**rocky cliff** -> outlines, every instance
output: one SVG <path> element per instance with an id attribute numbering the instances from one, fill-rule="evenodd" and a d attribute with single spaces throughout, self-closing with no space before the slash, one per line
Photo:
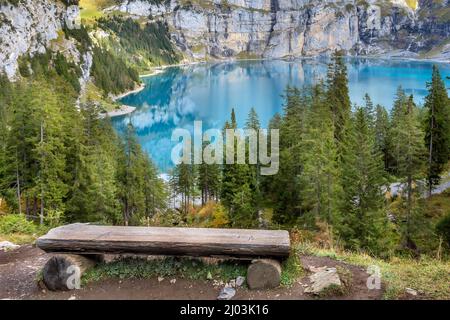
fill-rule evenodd
<path id="1" fill-rule="evenodd" d="M 180 49 L 196 59 L 204 59 L 208 57 L 284 57 L 309 56 L 329 53 L 337 49 L 355 55 L 391 54 L 412 57 L 424 56 L 445 59 L 450 58 L 450 12 L 448 0 L 347 0 L 343 1 L 327 0 L 164 0 L 128 0 L 107 10 L 111 11 L 120 11 L 135 16 L 166 21 L 170 27 L 172 38 Z"/>
<path id="2" fill-rule="evenodd" d="M 82 85 L 88 81 L 92 59 L 90 52 L 80 52 L 75 40 L 65 36 L 63 29 L 73 30 L 80 27 L 80 12 L 77 0 L 2 0 L 0 3 L 0 71 L 3 71 L 10 79 L 14 79 L 18 72 L 20 58 L 26 56 L 33 56 L 39 53 L 44 53 L 48 50 L 62 53 L 66 56 L 68 60 L 74 62 L 81 67 L 82 74 L 80 80 Z"/>
<path id="3" fill-rule="evenodd" d="M 114 0 L 115 5 L 105 9 L 105 13 L 115 14 L 119 12 L 142 21 L 158 21 L 167 24 L 171 39 L 188 60 L 202 60 L 211 58 L 271 58 L 309 56 L 328 54 L 337 49 L 352 55 L 391 55 L 411 57 L 423 57 L 450 60 L 450 0 L 303 0 Z M 0 0 L 0 71 L 5 72 L 11 80 L 17 75 L 20 58 L 25 55 L 31 56 L 50 50 L 61 52 L 70 60 L 80 65 L 82 72 L 81 85 L 89 80 L 92 57 L 90 51 L 80 52 L 76 41 L 64 35 L 63 29 L 79 29 L 80 10 L 78 0 Z M 102 30 L 94 31 L 90 34 L 101 34 Z"/>

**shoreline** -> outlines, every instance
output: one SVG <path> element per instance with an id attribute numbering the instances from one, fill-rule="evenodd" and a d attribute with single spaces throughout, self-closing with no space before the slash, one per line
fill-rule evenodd
<path id="1" fill-rule="evenodd" d="M 122 116 L 133 113 L 137 108 L 135 107 L 130 106 L 126 105 L 120 105 L 122 106 L 118 109 L 104 113 L 100 114 L 100 117 L 103 118 L 108 118 L 106 117 L 112 118 Z"/>
<path id="2" fill-rule="evenodd" d="M 116 101 L 119 100 L 129 95 L 136 93 L 138 93 L 144 90 L 146 86 L 144 85 L 146 84 L 140 84 L 140 86 L 139 87 L 132 90 L 126 92 L 113 97 L 112 99 L 114 102 L 118 102 Z"/>
<path id="3" fill-rule="evenodd" d="M 290 61 L 322 58 L 322 56 L 303 56 L 299 57 L 292 57 L 270 58 L 263 58 L 233 59 L 220 59 L 208 61 L 198 61 L 167 65 L 155 67 L 151 73 L 139 74 L 140 79 L 152 77 L 164 73 L 167 69 L 175 67 L 180 67 L 211 63 L 226 63 L 244 61 L 264 61 L 275 60 Z M 428 58 L 420 58 L 395 56 L 390 56 L 387 54 L 383 55 L 376 55 L 354 56 L 345 56 L 346 58 L 367 59 L 397 60 L 420 62 L 439 63 L 449 64 L 450 60 L 444 60 Z M 133 113 L 138 108 L 121 104 L 121 108 L 106 113 L 105 116 L 109 116 L 110 118 L 117 117 Z M 113 101 L 115 102 L 128 96 L 143 91 L 147 86 L 143 83 L 137 88 L 113 97 Z"/>

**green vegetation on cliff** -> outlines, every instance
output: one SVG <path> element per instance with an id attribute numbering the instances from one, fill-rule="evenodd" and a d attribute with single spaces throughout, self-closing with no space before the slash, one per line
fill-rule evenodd
<path id="1" fill-rule="evenodd" d="M 171 41 L 167 25 L 162 22 L 146 22 L 142 24 L 130 18 L 124 18 L 117 16 L 112 16 L 107 18 L 102 18 L 98 20 L 98 26 L 104 30 L 111 32 L 118 37 L 118 41 L 108 40 L 108 45 L 111 47 L 112 51 L 117 53 L 125 51 L 127 54 L 127 60 L 130 64 L 135 66 L 141 71 L 148 71 L 151 67 L 177 63 L 181 60 L 181 56 L 177 51 Z"/>

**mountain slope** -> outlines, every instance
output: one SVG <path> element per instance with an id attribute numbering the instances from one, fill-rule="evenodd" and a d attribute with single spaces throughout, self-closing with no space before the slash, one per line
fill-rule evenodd
<path id="1" fill-rule="evenodd" d="M 327 54 L 337 49 L 355 55 L 392 54 L 413 57 L 418 57 L 442 46 L 434 55 L 439 58 L 448 58 L 450 23 L 447 0 L 422 0 L 418 2 L 414 0 L 356 0 L 337 1 L 294 0 L 132 0 L 122 2 L 118 5 L 111 7 L 106 11 L 126 13 L 136 18 L 165 21 L 169 26 L 172 38 L 180 49 L 195 59 L 204 59 L 211 56 L 221 58 L 235 56 L 282 57 Z"/>

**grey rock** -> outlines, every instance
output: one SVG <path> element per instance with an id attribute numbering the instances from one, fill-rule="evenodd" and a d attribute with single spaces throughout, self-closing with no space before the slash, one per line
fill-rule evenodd
<path id="1" fill-rule="evenodd" d="M 241 287 L 245 282 L 246 281 L 245 278 L 246 277 L 240 276 L 236 278 L 236 285 L 237 287 Z"/>
<path id="2" fill-rule="evenodd" d="M 229 287 L 226 287 L 222 289 L 217 299 L 220 300 L 230 300 L 235 296 L 236 292 L 237 291 L 233 288 Z"/>
<path id="3" fill-rule="evenodd" d="M 173 0 L 158 4 L 152 4 L 143 0 L 126 1 L 110 9 L 120 11 L 137 16 L 151 16 L 163 19 L 169 24 L 173 38 L 180 49 L 194 60 L 203 59 L 207 57 L 228 58 L 242 53 L 270 58 L 293 57 L 308 55 L 328 54 L 336 50 L 342 50 L 349 54 L 362 55 L 375 55 L 397 52 L 396 56 L 418 57 L 418 53 L 446 44 L 450 31 L 445 22 L 437 22 L 432 16 L 429 4 L 425 3 L 416 9 L 409 7 L 405 0 L 395 0 L 387 4 L 378 0 L 369 0 L 368 5 L 354 0 L 337 1 L 333 0 L 277 0 L 273 6 L 271 0 L 227 0 L 228 6 L 223 6 L 222 0 L 213 0 L 215 6 L 204 6 L 194 1 L 191 7 L 184 7 L 180 0 Z M 444 47 L 435 56 L 440 59 L 449 58 L 448 47 Z"/>
<path id="4" fill-rule="evenodd" d="M 340 287 L 342 284 L 338 273 L 336 268 L 332 268 L 324 267 L 318 268 L 310 267 L 309 270 L 315 273 L 309 277 L 312 284 L 305 289 L 305 293 L 311 293 L 317 295 L 319 294 L 328 288 L 332 286 L 336 286 Z"/>
<path id="5" fill-rule="evenodd" d="M 15 244 L 8 241 L 2 241 L 4 242 L 0 242 L 0 250 L 6 251 L 15 250 L 19 248 L 20 248 L 20 246 Z"/>

